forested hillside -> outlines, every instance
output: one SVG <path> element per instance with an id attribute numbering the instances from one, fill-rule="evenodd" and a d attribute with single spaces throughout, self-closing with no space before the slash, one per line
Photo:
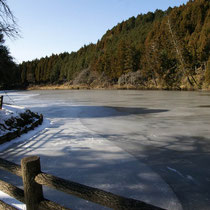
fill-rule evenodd
<path id="1" fill-rule="evenodd" d="M 34 85 L 63 84 L 63 83 L 74 86 L 100 87 L 138 88 L 149 89 L 207 89 L 210 85 L 210 4 L 209 0 L 190 0 L 187 4 L 179 7 L 170 8 L 166 11 L 157 10 L 153 13 L 141 14 L 136 17 L 132 17 L 126 21 L 120 23 L 110 30 L 95 44 L 91 44 L 84 46 L 76 52 L 59 54 L 27 62 L 23 62 L 19 67 L 21 74 L 21 80 L 23 85 Z"/>
<path id="2" fill-rule="evenodd" d="M 14 63 L 13 59 L 10 55 L 9 51 L 5 45 L 4 44 L 3 34 L 2 34 L 0 30 L 0 89 L 8 89 L 21 86 L 20 85 L 20 73 L 18 70 L 18 66 Z"/>

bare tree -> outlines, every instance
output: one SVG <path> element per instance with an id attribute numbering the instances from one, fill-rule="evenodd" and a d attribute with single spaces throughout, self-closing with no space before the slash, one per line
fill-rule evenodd
<path id="1" fill-rule="evenodd" d="M 11 38 L 15 38 L 19 36 L 19 31 L 18 26 L 16 22 L 16 18 L 15 18 L 6 1 L 7 0 L 0 0 L 0 33 L 4 33 L 7 37 Z"/>
<path id="2" fill-rule="evenodd" d="M 187 78 L 187 79 L 191 86 L 194 86 L 193 81 L 197 86 L 197 83 L 195 79 L 191 73 L 187 72 L 185 59 L 184 58 L 182 52 L 182 50 L 178 42 L 178 40 L 175 34 L 172 29 L 170 18 L 168 16 L 167 24 L 169 29 L 170 35 L 171 33 L 172 42 L 174 46 L 177 56 L 178 59 L 181 65 L 181 69 L 184 74 Z M 192 78 L 193 82 L 191 81 Z M 190 78 L 191 76 L 191 79 Z"/>

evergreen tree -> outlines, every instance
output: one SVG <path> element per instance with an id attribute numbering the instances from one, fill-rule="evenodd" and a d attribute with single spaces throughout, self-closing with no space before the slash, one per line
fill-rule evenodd
<path id="1" fill-rule="evenodd" d="M 13 61 L 12 57 L 11 57 L 9 52 L 6 46 L 4 46 L 4 42 L 3 35 L 4 34 L 0 33 L 0 89 L 3 88 L 11 88 L 15 86 L 19 83 L 20 79 L 20 75 L 18 71 L 17 66 Z"/>
<path id="2" fill-rule="evenodd" d="M 129 75 L 132 71 L 134 75 L 136 71 L 140 72 L 141 77 L 140 79 L 144 85 L 153 83 L 153 87 L 160 87 L 170 89 L 179 89 L 183 82 L 187 81 L 193 88 L 199 88 L 195 69 L 201 68 L 209 59 L 210 45 L 210 2 L 206 0 L 189 1 L 186 5 L 181 5 L 180 7 L 170 8 L 166 11 L 157 10 L 153 13 L 141 14 L 136 17 L 132 17 L 126 21 L 121 22 L 111 29 L 107 31 L 101 39 L 95 44 L 84 45 L 76 52 L 53 55 L 37 60 L 22 63 L 20 66 L 22 83 L 59 83 L 73 80 L 82 71 L 87 69 L 99 75 L 105 75 L 105 78 L 113 83 L 117 83 L 118 79 L 123 75 Z M 206 81 L 208 81 L 208 69 L 206 75 Z"/>

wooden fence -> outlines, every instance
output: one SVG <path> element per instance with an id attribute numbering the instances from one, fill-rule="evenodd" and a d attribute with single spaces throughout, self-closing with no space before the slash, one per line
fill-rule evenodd
<path id="1" fill-rule="evenodd" d="M 0 109 L 2 109 L 3 101 L 3 96 L 0 96 Z"/>
<path id="2" fill-rule="evenodd" d="M 37 156 L 33 156 L 31 157 L 26 157 L 21 160 L 21 166 L 16 164 L 0 158 L 0 169 L 8 171 L 18 176 L 22 177 L 23 182 L 24 190 L 4 181 L 0 180 L 0 190 L 21 202 L 26 204 L 27 210 L 41 210 L 50 209 L 63 210 L 69 209 L 58 204 L 52 201 L 45 199 L 43 194 L 42 185 L 64 192 L 68 194 L 73 195 L 78 197 L 113 209 L 120 209 L 125 210 L 130 209 L 135 210 L 139 209 L 148 210 L 160 210 L 161 208 L 148 204 L 144 202 L 133 199 L 120 196 L 95 188 L 84 185 L 75 182 L 69 181 L 49 174 L 41 172 L 40 162 L 40 158 Z M 15 208 L 7 204 L 0 200 L 0 209 L 14 210 Z"/>

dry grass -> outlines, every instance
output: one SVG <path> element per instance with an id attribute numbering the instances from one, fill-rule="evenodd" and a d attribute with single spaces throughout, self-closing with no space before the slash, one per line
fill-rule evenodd
<path id="1" fill-rule="evenodd" d="M 135 90 L 164 90 L 164 88 L 158 87 L 153 86 L 155 85 L 145 86 L 136 86 L 128 84 L 126 85 L 115 85 L 103 86 L 97 85 L 93 86 L 85 85 L 76 85 L 62 84 L 60 85 L 36 85 L 28 87 L 27 90 L 81 90 L 79 89 L 88 90 L 88 89 L 95 90 Z M 179 90 L 190 90 L 188 91 L 196 90 L 196 87 L 192 88 L 191 86 L 187 85 L 182 85 Z M 204 85 L 201 90 L 208 91 L 210 90 L 210 86 Z M 178 90 L 175 88 L 173 89 L 166 89 L 169 90 Z"/>

